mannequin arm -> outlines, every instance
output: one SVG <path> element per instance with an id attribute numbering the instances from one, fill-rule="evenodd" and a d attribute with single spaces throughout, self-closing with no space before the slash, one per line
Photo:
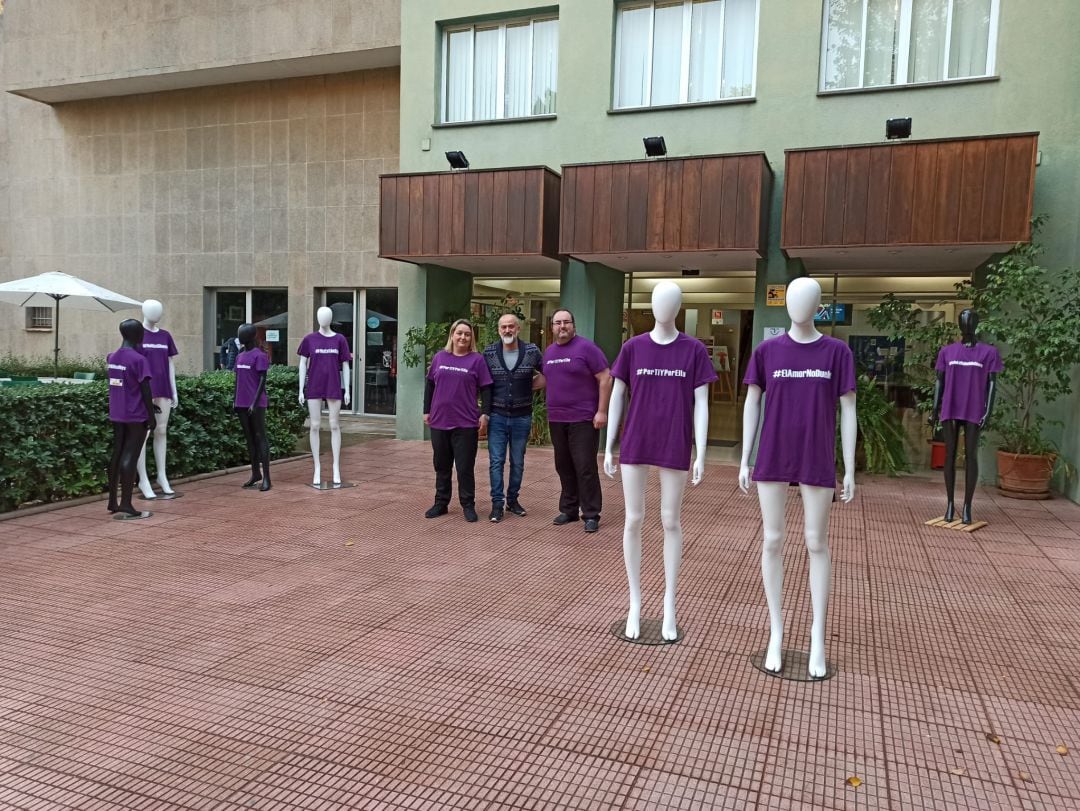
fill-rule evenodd
<path id="1" fill-rule="evenodd" d="M 344 362 L 341 369 L 342 387 L 344 391 L 344 402 L 345 406 L 349 406 L 351 401 L 351 374 L 350 365 L 348 362 Z"/>
<path id="2" fill-rule="evenodd" d="M 840 499 L 845 503 L 850 501 L 854 498 L 855 490 L 855 455 L 857 435 L 856 400 L 856 393 L 852 391 L 841 396 L 840 400 L 841 440 L 844 466 L 843 493 Z"/>
<path id="3" fill-rule="evenodd" d="M 266 379 L 267 373 L 264 371 L 259 372 L 259 382 L 251 405 L 248 409 L 248 413 L 253 413 L 258 406 L 257 404 L 266 390 Z"/>
<path id="4" fill-rule="evenodd" d="M 178 392 L 176 384 L 175 369 L 174 363 L 171 356 L 169 359 L 169 370 L 170 386 L 172 393 L 171 406 L 174 410 L 178 405 Z"/>
<path id="5" fill-rule="evenodd" d="M 944 372 L 937 371 L 936 375 L 936 379 L 933 392 L 933 399 L 931 413 L 929 419 L 930 427 L 935 427 L 939 421 L 940 409 L 944 384 Z"/>
<path id="6" fill-rule="evenodd" d="M 607 430 L 604 460 L 604 470 L 609 477 L 613 477 L 617 470 L 617 466 L 613 460 L 613 451 L 623 414 L 626 392 L 626 382 L 616 378 L 613 382 L 607 413 Z"/>
<path id="7" fill-rule="evenodd" d="M 739 474 L 738 478 L 739 486 L 743 493 L 748 493 L 750 480 L 750 468 L 749 463 L 753 450 L 756 437 L 760 413 L 762 389 L 758 386 L 750 383 L 747 388 L 743 417 L 742 448 Z"/>
<path id="8" fill-rule="evenodd" d="M 990 373 L 988 378 L 986 401 L 986 410 L 979 424 L 979 428 L 984 428 L 990 417 L 993 409 L 996 392 L 996 385 L 997 373 Z"/>
<path id="9" fill-rule="evenodd" d="M 301 356 L 299 364 L 299 395 L 298 399 L 300 404 L 303 405 L 306 403 L 305 388 L 308 364 L 308 358 Z"/>
<path id="10" fill-rule="evenodd" d="M 609 369 L 605 369 L 595 375 L 599 385 L 599 398 L 598 409 L 593 421 L 594 428 L 601 429 L 607 425 L 608 421 L 608 411 L 614 378 L 611 375 Z"/>
<path id="11" fill-rule="evenodd" d="M 707 442 L 708 420 L 709 415 L 708 394 L 709 385 L 705 384 L 694 388 L 694 417 L 693 422 L 696 453 L 692 468 L 692 478 L 691 483 L 696 486 L 702 479 L 704 474 L 705 456 Z"/>
<path id="12" fill-rule="evenodd" d="M 150 388 L 149 378 L 140 381 L 140 393 L 143 404 L 147 411 L 148 418 L 145 424 L 148 430 L 154 430 L 156 427 L 156 420 L 155 413 L 160 410 L 154 405 Z"/>

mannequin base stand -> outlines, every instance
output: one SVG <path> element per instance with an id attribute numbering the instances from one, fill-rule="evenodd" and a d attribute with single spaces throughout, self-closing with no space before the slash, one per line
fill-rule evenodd
<path id="1" fill-rule="evenodd" d="M 342 482 L 338 483 L 326 482 L 319 482 L 321 483 L 309 485 L 314 489 L 320 491 L 336 490 L 341 489 L 356 487 L 356 482 Z"/>
<path id="2" fill-rule="evenodd" d="M 178 492 L 173 492 L 171 493 L 156 493 L 154 498 L 148 498 L 140 494 L 136 498 L 143 501 L 172 500 L 182 497 L 183 494 Z"/>
<path id="3" fill-rule="evenodd" d="M 113 520 L 125 521 L 134 520 L 139 520 L 151 517 L 153 513 L 149 511 L 142 511 L 133 515 L 126 513 L 117 513 L 112 516 Z"/>
<path id="4" fill-rule="evenodd" d="M 640 623 L 640 633 L 637 639 L 628 638 L 625 634 L 626 619 L 622 618 L 614 622 L 609 629 L 612 635 L 623 641 L 634 644 L 652 646 L 669 645 L 676 644 L 684 638 L 685 633 L 682 627 L 677 626 L 677 637 L 673 640 L 664 639 L 662 635 L 662 626 L 663 622 L 661 618 L 641 618 Z"/>
<path id="5" fill-rule="evenodd" d="M 751 655 L 750 660 L 754 667 L 767 675 L 787 680 L 806 682 L 817 682 L 829 680 L 837 674 L 837 668 L 832 661 L 826 660 L 826 675 L 822 677 L 811 677 L 808 672 L 809 652 L 793 649 L 782 649 L 782 666 L 780 671 L 772 671 L 765 669 L 764 665 L 767 649 L 763 649 Z"/>
<path id="6" fill-rule="evenodd" d="M 964 532 L 973 532 L 983 527 L 988 525 L 988 521 L 976 521 L 970 524 L 964 524 L 958 519 L 951 522 L 946 522 L 944 516 L 925 521 L 924 525 L 956 530 Z"/>

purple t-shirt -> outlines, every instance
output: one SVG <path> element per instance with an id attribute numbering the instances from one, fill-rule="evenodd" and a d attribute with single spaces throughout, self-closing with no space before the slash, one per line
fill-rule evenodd
<path id="1" fill-rule="evenodd" d="M 314 331 L 303 338 L 297 352 L 298 355 L 308 358 L 308 366 L 305 384 L 305 395 L 307 399 L 342 400 L 343 394 L 341 368 L 343 363 L 351 363 L 352 359 L 348 339 L 340 332 L 328 337 Z"/>
<path id="2" fill-rule="evenodd" d="M 178 350 L 170 333 L 164 329 L 159 329 L 155 332 L 145 329 L 143 341 L 139 351 L 148 361 L 151 378 L 151 393 L 153 398 L 172 398 L 173 394 L 169 369 L 169 358 L 178 354 Z"/>
<path id="3" fill-rule="evenodd" d="M 151 378 L 147 360 L 136 349 L 122 347 L 107 356 L 107 370 L 109 382 L 109 419 L 114 422 L 129 423 L 140 423 L 148 420 L 148 414 L 141 393 L 141 381 Z"/>
<path id="4" fill-rule="evenodd" d="M 694 389 L 718 379 L 703 343 L 680 332 L 671 344 L 656 344 L 648 333 L 633 337 L 624 344 L 611 370 L 612 376 L 627 383 L 630 395 L 629 408 L 622 434 L 619 460 L 623 464 L 650 465 L 679 470 L 689 470 L 693 435 Z"/>
<path id="5" fill-rule="evenodd" d="M 936 371 L 944 373 L 944 387 L 940 409 L 940 420 L 961 420 L 979 424 L 985 413 L 989 374 L 1003 371 L 1002 359 L 996 347 L 983 343 L 976 343 L 970 347 L 961 342 L 955 342 L 944 347 L 939 351 L 935 367 Z"/>
<path id="6" fill-rule="evenodd" d="M 451 430 L 455 428 L 477 428 L 480 414 L 478 403 L 479 389 L 493 384 L 492 378 L 487 364 L 482 354 L 475 351 L 460 357 L 444 350 L 435 354 L 426 377 L 435 383 L 429 418 L 429 427 L 443 430 Z"/>
<path id="7" fill-rule="evenodd" d="M 260 373 L 266 372 L 269 367 L 269 358 L 262 350 L 255 348 L 250 350 L 242 352 L 237 356 L 235 368 L 235 389 L 234 406 L 238 408 L 248 408 L 252 406 L 260 380 Z M 256 406 L 264 408 L 268 406 L 268 400 L 265 387 Z"/>
<path id="8" fill-rule="evenodd" d="M 757 457 L 752 477 L 754 481 L 797 483 L 834 489 L 836 481 L 835 456 L 837 403 L 840 397 L 856 388 L 853 353 L 843 341 L 824 335 L 809 344 L 797 343 L 787 333 L 763 342 L 754 349 L 743 383 L 760 387 L 765 393 L 764 420 L 759 439 Z"/>
<path id="9" fill-rule="evenodd" d="M 546 398 L 549 422 L 563 422 L 567 423 L 592 421 L 599 407 L 599 384 L 595 376 L 609 367 L 607 359 L 598 346 L 591 341 L 580 336 L 576 336 L 563 346 L 553 342 L 544 352 L 542 371 L 546 379 Z"/>

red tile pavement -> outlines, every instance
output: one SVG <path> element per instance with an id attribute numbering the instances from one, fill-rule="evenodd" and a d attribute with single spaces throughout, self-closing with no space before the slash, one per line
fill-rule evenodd
<path id="1" fill-rule="evenodd" d="M 836 679 L 814 684 L 779 681 L 754 670 L 748 658 L 766 643 L 767 616 L 758 573 L 760 522 L 756 499 L 738 494 L 734 468 L 710 466 L 705 483 L 686 492 L 679 620 L 688 634 L 679 646 L 652 648 L 621 643 L 607 629 L 626 610 L 619 484 L 606 479 L 602 532 L 589 536 L 576 524 L 554 528 L 558 489 L 549 451 L 530 449 L 522 500 L 530 515 L 468 525 L 455 505 L 444 519 L 424 520 L 434 490 L 429 451 L 423 443 L 381 441 L 345 448 L 342 467 L 358 488 L 318 493 L 307 486 L 309 462 L 278 464 L 270 494 L 240 490 L 244 474 L 189 483 L 181 500 L 155 503 L 151 520 L 114 523 L 99 502 L 0 522 L 0 808 L 159 809 L 322 809 L 1069 808 L 1080 808 L 1080 507 L 1064 501 L 1016 502 L 980 490 L 976 513 L 991 524 L 971 535 L 922 525 L 943 509 L 939 481 L 863 477 L 855 503 L 834 509 L 831 531 L 834 572 L 828 656 L 840 667 Z M 798 499 L 791 495 L 786 560 L 787 644 L 806 645 L 809 611 Z M 658 612 L 663 582 L 656 476 L 650 483 L 643 570 L 648 613 Z M 482 452 L 476 466 L 483 493 L 487 460 Z"/>

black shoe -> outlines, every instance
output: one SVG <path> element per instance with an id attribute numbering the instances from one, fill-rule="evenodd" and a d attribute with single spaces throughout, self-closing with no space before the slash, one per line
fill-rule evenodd
<path id="1" fill-rule="evenodd" d="M 466 521 L 472 523 L 478 521 L 478 515 L 473 507 L 463 507 L 463 514 Z"/>
<path id="2" fill-rule="evenodd" d="M 560 512 L 553 521 L 554 526 L 555 525 L 561 526 L 571 522 L 575 522 L 579 520 L 579 516 L 576 513 L 572 515 Z"/>
<path id="3" fill-rule="evenodd" d="M 446 505 L 435 504 L 425 512 L 425 518 L 433 518 L 444 515 L 448 513 L 448 509 Z"/>
<path id="4" fill-rule="evenodd" d="M 498 523 L 502 521 L 504 516 L 504 511 L 502 505 L 495 505 L 492 509 L 489 515 L 489 520 L 493 523 Z"/>
<path id="5" fill-rule="evenodd" d="M 599 527 L 599 518 L 588 518 L 584 520 L 584 531 L 587 533 L 593 533 L 598 531 Z"/>
<path id="6" fill-rule="evenodd" d="M 506 509 L 517 516 L 523 517 L 527 515 L 526 510 L 517 501 L 507 502 Z"/>

